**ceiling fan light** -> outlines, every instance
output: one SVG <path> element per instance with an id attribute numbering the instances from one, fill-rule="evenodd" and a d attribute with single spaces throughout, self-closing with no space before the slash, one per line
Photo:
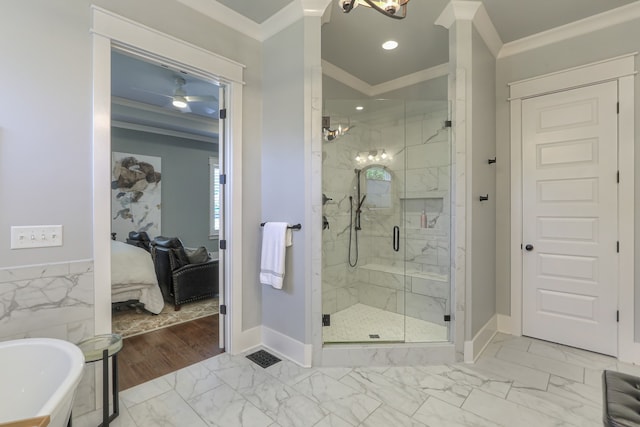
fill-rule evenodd
<path id="1" fill-rule="evenodd" d="M 187 106 L 187 102 L 185 98 L 182 96 L 178 95 L 173 97 L 172 105 L 177 108 L 186 108 Z"/>

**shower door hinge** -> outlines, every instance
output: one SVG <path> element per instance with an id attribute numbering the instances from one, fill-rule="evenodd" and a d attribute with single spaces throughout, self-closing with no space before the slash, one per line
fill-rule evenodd
<path id="1" fill-rule="evenodd" d="M 619 322 L 619 310 L 617 310 L 616 313 L 616 321 Z"/>
<path id="2" fill-rule="evenodd" d="M 450 120 L 446 120 L 444 123 L 444 127 L 448 127 L 448 128 L 452 127 L 452 121 Z"/>
<path id="3" fill-rule="evenodd" d="M 219 112 L 219 119 L 226 119 L 226 113 L 227 113 L 226 109 L 221 109 Z"/>
<path id="4" fill-rule="evenodd" d="M 225 250 L 227 247 L 227 241 L 225 240 L 220 240 L 219 243 L 219 247 L 221 250 Z"/>
<path id="5" fill-rule="evenodd" d="M 227 309 L 226 305 L 220 305 L 219 310 L 220 310 L 220 314 L 225 315 L 227 314 Z"/>
<path id="6" fill-rule="evenodd" d="M 444 315 L 444 321 L 446 322 L 450 322 L 451 320 L 451 315 Z"/>
<path id="7" fill-rule="evenodd" d="M 330 314 L 323 314 L 322 317 L 322 326 L 330 326 Z"/>
<path id="8" fill-rule="evenodd" d="M 225 185 L 226 183 L 226 174 L 220 174 L 219 177 L 219 184 L 221 185 Z"/>
<path id="9" fill-rule="evenodd" d="M 620 245 L 619 246 L 619 241 L 617 241 L 616 244 L 616 252 L 619 253 Z"/>
<path id="10" fill-rule="evenodd" d="M 616 182 L 619 183 L 620 181 L 620 173 L 621 172 L 617 171 L 616 178 Z"/>

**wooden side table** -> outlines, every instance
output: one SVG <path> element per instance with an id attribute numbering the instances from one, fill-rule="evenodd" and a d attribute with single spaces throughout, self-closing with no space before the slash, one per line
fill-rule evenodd
<path id="1" fill-rule="evenodd" d="M 122 348 L 123 344 L 122 337 L 117 334 L 103 334 L 81 341 L 78 345 L 84 354 L 86 363 L 96 362 L 102 360 L 103 366 L 103 422 L 97 427 L 106 427 L 119 415 L 118 380 L 118 373 L 117 354 Z M 108 359 L 112 356 L 112 384 L 113 410 L 113 414 L 109 415 L 109 366 Z"/>

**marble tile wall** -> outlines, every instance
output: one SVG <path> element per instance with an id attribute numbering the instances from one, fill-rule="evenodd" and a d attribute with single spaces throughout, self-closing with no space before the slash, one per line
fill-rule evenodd
<path id="1" fill-rule="evenodd" d="M 323 232 L 322 287 L 323 313 L 331 314 L 359 303 L 442 324 L 444 314 L 450 314 L 450 292 L 449 288 L 451 211 L 450 187 L 451 157 L 448 130 L 443 126 L 447 116 L 446 106 L 438 110 L 408 116 L 406 120 L 378 118 L 357 124 L 344 136 L 323 146 L 323 192 L 332 199 L 322 209 L 331 227 Z M 356 175 L 353 170 L 365 168 L 368 163 L 355 161 L 356 154 L 383 146 L 391 158 L 377 161 L 392 172 L 394 205 L 391 209 L 375 209 L 364 205 L 361 218 L 362 230 L 358 234 L 358 265 L 354 268 L 349 266 L 350 196 L 355 197 Z M 393 250 L 391 237 L 393 225 L 403 225 L 403 241 L 398 252 Z M 402 272 L 406 268 L 409 273 L 434 273 L 445 279 L 433 281 L 433 285 L 425 285 L 429 280 L 410 274 L 406 278 Z M 351 230 L 351 262 L 355 261 L 355 232 Z M 427 217 L 427 228 L 421 228 L 420 218 L 423 210 Z M 384 266 L 398 267 L 391 272 L 385 270 Z M 361 183 L 365 195 L 364 176 Z M 417 284 L 414 292 L 412 284 Z"/>
<path id="2" fill-rule="evenodd" d="M 0 341 L 25 338 L 54 338 L 66 340 L 75 343 L 94 334 L 94 278 L 92 261 L 76 261 L 72 262 L 6 268 L 0 269 Z M 95 410 L 95 376 L 93 367 L 86 369 L 78 390 L 74 408 L 74 414 L 82 414 Z"/>

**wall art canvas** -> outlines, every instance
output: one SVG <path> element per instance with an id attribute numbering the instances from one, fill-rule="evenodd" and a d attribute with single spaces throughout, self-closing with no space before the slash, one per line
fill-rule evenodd
<path id="1" fill-rule="evenodd" d="M 146 231 L 151 239 L 161 234 L 161 157 L 116 152 L 112 152 L 112 233 L 116 233 L 116 240 L 125 241 L 130 231 Z"/>

